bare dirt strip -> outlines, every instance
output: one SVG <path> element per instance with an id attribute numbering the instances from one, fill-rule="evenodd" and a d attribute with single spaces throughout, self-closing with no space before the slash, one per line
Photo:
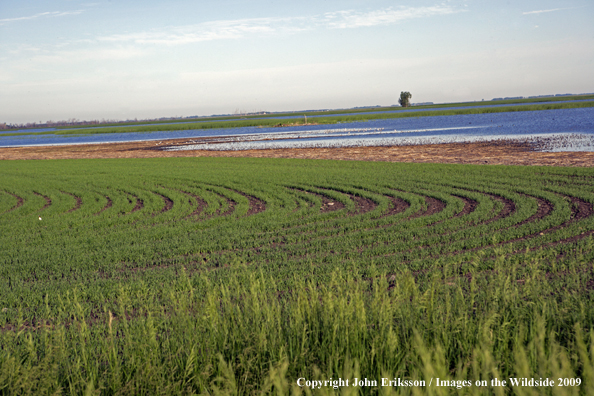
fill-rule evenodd
<path id="1" fill-rule="evenodd" d="M 371 199 L 359 196 L 357 196 L 349 194 L 350 198 L 355 202 L 356 206 L 356 214 L 363 214 L 371 211 L 375 209 L 378 205 L 376 202 Z"/>
<path id="2" fill-rule="evenodd" d="M 66 213 L 70 213 L 80 208 L 82 204 L 82 198 L 72 193 L 61 191 L 62 193 L 70 196 L 74 198 L 76 203 L 75 202 L 75 206 L 67 211 Z"/>
<path id="3" fill-rule="evenodd" d="M 99 215 L 104 211 L 112 207 L 113 203 L 113 202 L 110 197 L 106 196 L 105 197 L 107 201 L 105 206 L 97 213 L 95 213 L 95 215 Z"/>
<path id="4" fill-rule="evenodd" d="M 345 205 L 341 202 L 325 195 L 308 191 L 307 193 L 314 195 L 322 199 L 322 203 L 320 209 L 320 213 L 334 212 L 345 208 Z"/>
<path id="5" fill-rule="evenodd" d="M 463 196 L 452 194 L 454 196 L 464 201 L 464 206 L 461 212 L 457 213 L 454 217 L 460 217 L 471 213 L 475 211 L 478 206 L 478 201 Z"/>
<path id="6" fill-rule="evenodd" d="M 221 194 L 215 193 L 213 190 L 212 192 L 218 195 L 224 199 L 227 204 L 226 208 L 224 205 L 218 208 L 215 214 L 211 215 L 211 217 L 218 216 L 227 216 L 234 212 L 235 208 L 235 207 L 237 203 L 231 199 Z"/>
<path id="7" fill-rule="evenodd" d="M 261 199 L 257 198 L 253 196 L 240 191 L 234 190 L 237 193 L 245 197 L 249 200 L 249 209 L 247 213 L 246 212 L 246 216 L 250 216 L 264 211 L 266 208 L 266 202 Z"/>
<path id="8" fill-rule="evenodd" d="M 427 205 L 426 209 L 422 210 L 411 215 L 408 219 L 409 220 L 415 219 L 424 216 L 428 216 L 439 213 L 446 208 L 446 203 L 438 199 L 429 196 L 425 196 L 426 205 Z"/>
<path id="9" fill-rule="evenodd" d="M 24 199 L 21 197 L 12 193 L 5 191 L 8 194 L 12 196 L 17 199 L 17 204 L 10 209 L 4 212 L 5 213 L 7 213 L 17 209 L 23 205 L 24 203 Z"/>
<path id="10" fill-rule="evenodd" d="M 78 145 L 22 147 L 14 148 L 0 148 L 0 159 L 67 159 L 90 158 L 139 158 L 162 157 L 254 157 L 354 160 L 398 162 L 518 165 L 571 166 L 589 167 L 594 166 L 594 152 L 571 152 L 547 153 L 534 151 L 532 146 L 527 143 L 504 142 L 460 143 L 406 146 L 376 147 L 321 148 L 252 150 L 232 151 L 209 151 L 203 150 L 181 151 L 162 151 L 163 147 L 179 146 L 188 143 L 188 139 L 173 139 L 156 143 L 153 141 Z"/>
<path id="11" fill-rule="evenodd" d="M 506 217 L 511 216 L 516 212 L 516 206 L 515 202 L 507 198 L 501 197 L 500 195 L 485 193 L 493 199 L 502 203 L 503 207 L 499 213 L 494 217 L 486 220 L 476 225 L 482 225 L 491 223 Z"/>
<path id="12" fill-rule="evenodd" d="M 405 211 L 410 207 L 409 203 L 400 198 L 393 197 L 389 196 L 388 198 L 391 202 L 391 205 L 387 212 L 382 215 L 381 218 L 382 218 L 394 215 Z"/>
<path id="13" fill-rule="evenodd" d="M 47 196 L 46 196 L 34 191 L 33 194 L 34 194 L 45 199 L 46 203 L 42 208 L 37 211 L 41 211 L 49 207 L 52 203 L 51 199 Z"/>
<path id="14" fill-rule="evenodd" d="M 195 202 L 196 208 L 190 214 L 185 217 L 185 219 L 191 218 L 195 218 L 201 214 L 206 208 L 208 206 L 206 201 L 199 196 L 182 190 L 177 190 L 191 198 L 188 200 L 189 204 L 193 207 Z"/>
<path id="15" fill-rule="evenodd" d="M 172 209 L 174 205 L 174 202 L 170 198 L 156 192 L 153 193 L 155 194 L 162 198 L 164 205 L 162 209 L 158 213 L 154 213 L 153 216 L 166 212 Z"/>
<path id="16" fill-rule="evenodd" d="M 130 197 L 131 197 L 135 199 L 136 201 L 136 203 L 134 207 L 131 211 L 130 213 L 133 213 L 140 210 L 144 207 L 144 203 L 142 199 L 141 199 L 135 195 L 130 193 L 126 193 L 129 195 L 128 200 L 129 204 L 133 203 L 133 200 Z"/>

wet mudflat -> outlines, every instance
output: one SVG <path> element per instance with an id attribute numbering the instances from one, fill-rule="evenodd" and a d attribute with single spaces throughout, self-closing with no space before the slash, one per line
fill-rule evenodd
<path id="1" fill-rule="evenodd" d="M 187 138 L 157 142 L 136 142 L 82 145 L 0 148 L 0 159 L 67 159 L 90 158 L 145 158 L 168 157 L 247 157 L 280 158 L 325 159 L 398 162 L 480 164 L 568 166 L 594 167 L 594 152 L 536 152 L 529 143 L 500 142 L 480 143 L 460 143 L 380 147 L 307 148 L 246 150 L 238 151 L 195 150 L 181 151 L 165 151 L 160 148 L 188 144 Z"/>

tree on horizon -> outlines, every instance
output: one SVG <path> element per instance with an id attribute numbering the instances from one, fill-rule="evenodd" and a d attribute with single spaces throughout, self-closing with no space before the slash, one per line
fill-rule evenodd
<path id="1" fill-rule="evenodd" d="M 402 91 L 400 95 L 400 97 L 398 101 L 401 106 L 404 107 L 409 107 L 410 105 L 410 98 L 412 98 L 412 94 L 410 92 L 406 91 Z"/>

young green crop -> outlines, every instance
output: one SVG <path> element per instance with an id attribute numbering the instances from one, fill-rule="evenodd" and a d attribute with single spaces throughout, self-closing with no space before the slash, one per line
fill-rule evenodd
<path id="1" fill-rule="evenodd" d="M 3 161 L 0 167 L 0 394 L 70 393 L 127 394 L 238 394 L 310 392 L 297 386 L 297 378 L 323 379 L 340 377 L 467 380 L 472 382 L 513 376 L 581 378 L 582 384 L 566 391 L 586 395 L 593 386 L 594 307 L 592 297 L 594 246 L 594 173 L 591 169 L 382 163 L 270 159 L 195 158 L 111 160 Z M 322 389 L 321 393 L 343 392 L 412 394 L 413 389 L 378 388 Z M 416 388 L 417 394 L 455 394 L 457 389 Z M 473 387 L 465 390 L 474 394 L 496 394 L 498 389 Z"/>

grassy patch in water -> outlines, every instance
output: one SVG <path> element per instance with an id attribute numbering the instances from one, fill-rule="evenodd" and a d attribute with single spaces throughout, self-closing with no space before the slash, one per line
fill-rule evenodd
<path id="1" fill-rule="evenodd" d="M 304 125 L 305 121 L 304 117 L 296 117 L 289 119 L 255 119 L 209 122 L 203 122 L 161 125 L 145 125 L 62 130 L 42 132 L 14 133 L 1 134 L 3 136 L 44 135 L 85 135 L 119 133 L 152 132 L 198 130 L 250 127 L 266 127 Z M 331 124 L 368 121 L 373 120 L 418 117 L 445 116 L 475 114 L 489 114 L 496 113 L 551 110 L 594 107 L 594 101 L 575 102 L 548 104 L 538 104 L 484 108 L 457 109 L 426 111 L 409 111 L 396 113 L 362 114 L 352 115 L 321 117 L 315 118 L 315 124 Z"/>

